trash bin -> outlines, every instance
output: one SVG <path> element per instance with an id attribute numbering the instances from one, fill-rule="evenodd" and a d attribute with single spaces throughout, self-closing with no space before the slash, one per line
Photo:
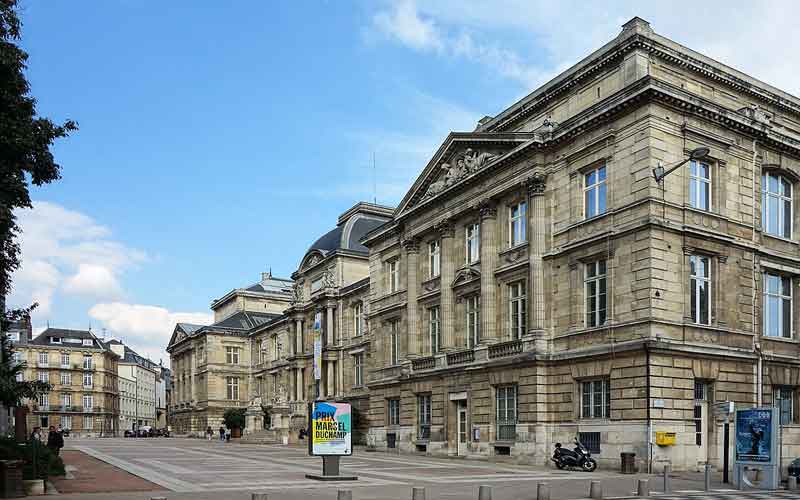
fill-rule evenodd
<path id="1" fill-rule="evenodd" d="M 387 448 L 393 449 L 396 448 L 396 436 L 398 436 L 394 433 L 387 433 Z"/>
<path id="2" fill-rule="evenodd" d="M 626 474 L 633 474 L 636 472 L 635 461 L 635 453 L 629 452 L 623 452 L 620 454 L 621 458 L 621 473 Z"/>

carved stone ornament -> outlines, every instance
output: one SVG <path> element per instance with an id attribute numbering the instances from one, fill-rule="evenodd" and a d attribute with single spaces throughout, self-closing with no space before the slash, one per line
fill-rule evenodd
<path id="1" fill-rule="evenodd" d="M 497 208 L 496 204 L 493 200 L 489 199 L 483 199 L 479 201 L 478 206 L 479 213 L 481 218 L 493 218 L 497 216 Z"/>
<path id="2" fill-rule="evenodd" d="M 304 300 L 304 293 L 302 285 L 298 282 L 294 282 L 292 286 L 292 301 L 291 299 L 292 304 L 301 304 Z"/>
<path id="3" fill-rule="evenodd" d="M 321 260 L 319 256 L 317 255 L 313 255 L 309 260 L 307 266 L 307 267 L 311 267 L 315 265 Z"/>
<path id="4" fill-rule="evenodd" d="M 526 185 L 530 194 L 544 194 L 546 187 L 546 179 L 547 175 L 543 172 L 537 171 L 527 178 L 525 182 Z"/>
<path id="5" fill-rule="evenodd" d="M 332 267 L 325 269 L 322 276 L 322 286 L 325 288 L 336 288 L 336 281 L 334 271 Z"/>
<path id="6" fill-rule="evenodd" d="M 504 260 L 508 263 L 513 263 L 518 261 L 522 259 L 525 255 L 525 251 L 522 249 L 516 249 L 515 251 L 509 252 L 504 255 Z"/>
<path id="7" fill-rule="evenodd" d="M 483 168 L 489 163 L 499 156 L 488 152 L 477 153 L 469 147 L 462 156 L 458 157 L 453 165 L 446 163 L 442 163 L 440 167 L 442 173 L 438 179 L 429 186 L 423 198 L 426 199 L 435 196 L 447 188 L 476 173 Z"/>
<path id="8" fill-rule="evenodd" d="M 419 238 L 414 237 L 410 238 L 407 238 L 402 241 L 403 246 L 408 253 L 417 253 L 419 250 Z"/>

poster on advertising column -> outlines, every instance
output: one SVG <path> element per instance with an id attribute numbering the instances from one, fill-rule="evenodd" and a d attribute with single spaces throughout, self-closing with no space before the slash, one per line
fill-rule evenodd
<path id="1" fill-rule="evenodd" d="M 735 418 L 736 462 L 740 463 L 761 464 L 765 465 L 775 463 L 778 431 L 776 413 L 774 408 L 753 408 L 744 410 L 737 410 Z"/>
<path id="2" fill-rule="evenodd" d="M 350 403 L 338 402 L 314 402 L 309 405 L 309 418 L 310 428 L 308 433 L 310 437 L 309 444 L 309 454 L 313 456 L 347 456 L 352 455 L 352 447 L 351 443 L 352 435 L 351 408 Z"/>
<path id="3" fill-rule="evenodd" d="M 320 311 L 315 314 L 313 333 L 313 363 L 314 379 L 317 381 L 321 380 L 322 370 L 322 349 L 321 326 L 322 315 Z"/>

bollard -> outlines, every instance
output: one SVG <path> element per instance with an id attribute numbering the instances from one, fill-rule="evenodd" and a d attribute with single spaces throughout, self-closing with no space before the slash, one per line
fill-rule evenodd
<path id="1" fill-rule="evenodd" d="M 669 475 L 670 467 L 669 463 L 664 465 L 663 478 L 663 493 L 668 493 L 669 491 Z"/>
<path id="2" fill-rule="evenodd" d="M 590 488 L 589 497 L 592 499 L 603 499 L 603 495 L 602 486 L 600 481 L 590 481 Z"/>
<path id="3" fill-rule="evenodd" d="M 425 488 L 423 487 L 416 487 L 412 488 L 412 500 L 425 500 Z"/>
<path id="4" fill-rule="evenodd" d="M 787 479 L 787 490 L 796 490 L 798 487 L 798 478 L 795 476 L 789 476 Z"/>
<path id="5" fill-rule="evenodd" d="M 707 464 L 706 462 L 704 472 L 705 473 L 704 478 L 704 483 L 705 491 L 710 491 L 711 489 L 711 466 L 708 462 Z"/>
<path id="6" fill-rule="evenodd" d="M 251 496 L 251 500 L 268 500 L 268 495 L 265 493 L 252 493 Z"/>
<path id="7" fill-rule="evenodd" d="M 546 483 L 538 483 L 537 488 L 537 500 L 550 500 L 550 486 Z"/>
<path id="8" fill-rule="evenodd" d="M 337 496 L 337 500 L 352 500 L 352 491 L 350 490 L 338 490 Z"/>
<path id="9" fill-rule="evenodd" d="M 492 500 L 492 490 L 490 486 L 484 485 L 479 486 L 478 500 Z"/>
<path id="10" fill-rule="evenodd" d="M 637 486 L 637 496 L 646 497 L 650 495 L 649 487 L 649 483 L 648 479 L 639 479 Z"/>

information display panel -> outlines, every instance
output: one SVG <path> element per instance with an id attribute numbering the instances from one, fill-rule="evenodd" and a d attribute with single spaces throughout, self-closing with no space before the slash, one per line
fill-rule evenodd
<path id="1" fill-rule="evenodd" d="M 324 402 L 320 401 L 309 404 L 309 454 L 313 456 L 352 456 L 352 433 L 351 404 L 344 402 Z"/>

